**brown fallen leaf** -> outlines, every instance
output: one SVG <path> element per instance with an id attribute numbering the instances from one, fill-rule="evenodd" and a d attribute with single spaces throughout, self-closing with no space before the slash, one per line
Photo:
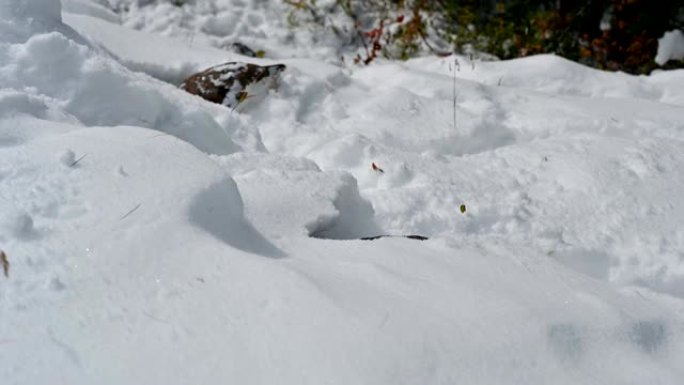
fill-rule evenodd
<path id="1" fill-rule="evenodd" d="M 2 266 L 5 277 L 9 278 L 9 269 L 10 265 L 7 256 L 4 251 L 0 250 L 0 263 Z"/>

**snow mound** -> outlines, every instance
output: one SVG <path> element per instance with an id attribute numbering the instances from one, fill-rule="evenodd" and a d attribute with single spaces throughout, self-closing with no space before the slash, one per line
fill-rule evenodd
<path id="1" fill-rule="evenodd" d="M 58 31 L 71 39 L 78 41 L 81 44 L 86 44 L 85 40 L 69 27 L 62 24 L 61 7 L 61 2 L 54 0 L 33 0 L 29 1 L 17 0 L 0 0 L 0 33 L 0 41 L 12 43 L 23 43 L 30 37 L 37 33 L 45 33 L 53 31 Z"/>
<path id="2" fill-rule="evenodd" d="M 0 48 L 0 56 L 7 58 L 0 66 L 0 80 L 4 87 L 14 88 L 43 99 L 49 99 L 65 113 L 85 125 L 131 125 L 153 128 L 187 141 L 204 151 L 220 154 L 235 152 L 238 148 L 230 139 L 231 132 L 226 125 L 225 118 L 229 111 L 219 113 L 217 118 L 202 110 L 195 99 L 181 91 L 140 74 L 132 73 L 111 59 L 57 31 L 33 34 L 23 43 L 11 43 Z M 21 12 L 29 12 L 35 9 L 25 7 Z M 218 123 L 223 118 L 224 124 Z"/>
<path id="3" fill-rule="evenodd" d="M 3 16 L 3 21 L 15 21 L 20 20 L 30 24 L 41 24 L 45 27 L 54 27 L 61 23 L 61 2 L 52 0 L 34 0 L 30 1 L 18 0 L 2 0 L 0 3 L 0 12 Z"/>
<path id="4" fill-rule="evenodd" d="M 658 40 L 658 49 L 655 60 L 658 65 L 663 65 L 670 60 L 684 60 L 684 33 L 680 30 L 673 30 L 675 31 L 666 32 L 663 37 Z"/>
<path id="5" fill-rule="evenodd" d="M 561 95 L 596 98 L 641 99 L 667 102 L 664 91 L 680 94 L 684 93 L 674 85 L 657 84 L 649 77 L 629 75 L 625 73 L 600 71 L 571 61 L 555 55 L 536 55 L 519 59 L 497 62 L 472 61 L 460 56 L 436 60 L 432 58 L 421 58 L 410 60 L 407 64 L 411 69 L 471 80 L 486 86 L 506 89 L 533 90 L 549 95 Z"/>
<path id="6" fill-rule="evenodd" d="M 268 57 L 278 59 L 293 57 L 308 57 L 313 49 L 319 57 L 338 58 L 341 40 L 330 31 L 310 26 L 303 28 L 292 28 L 292 22 L 298 23 L 294 17 L 288 21 L 286 16 L 292 13 L 293 7 L 283 2 L 275 1 L 246 1 L 240 0 L 190 1 L 178 6 L 166 1 L 151 1 L 117 0 L 115 4 L 119 4 L 122 23 L 126 28 L 169 37 L 201 46 L 225 49 L 236 42 L 243 43 L 255 50 L 264 50 Z"/>
<path id="7" fill-rule="evenodd" d="M 215 159 L 228 170 L 232 170 L 233 175 L 245 200 L 245 214 L 259 230 L 273 237 L 309 236 L 328 239 L 357 239 L 362 237 L 378 235 L 381 231 L 374 221 L 374 212 L 372 206 L 360 196 L 356 180 L 349 174 L 342 172 L 321 172 L 313 162 L 292 158 L 275 156 L 238 154 L 227 157 L 219 157 Z"/>
<path id="8" fill-rule="evenodd" d="M 183 205 L 199 227 L 211 233 L 216 229 L 213 222 L 220 219 L 223 233 L 243 233 L 248 226 L 242 216 L 242 202 L 234 182 L 201 153 L 186 143 L 166 138 L 155 138 L 155 131 L 131 127 L 92 127 L 84 129 L 76 126 L 64 127 L 64 132 L 44 135 L 3 147 L 3 156 L 11 162 L 6 164 L 21 164 L 18 168 L 3 167 L 0 174 L 12 181 L 12 189 L 4 202 L 23 202 L 19 205 L 2 209 L 9 214 L 5 228 L 23 237 L 30 236 L 36 228 L 77 228 L 86 233 L 101 231 L 103 237 L 111 224 L 115 227 L 122 225 L 133 213 L 142 219 L 132 221 L 156 230 L 155 222 L 180 222 Z M 40 131 L 42 122 L 29 117 L 3 121 L 0 125 L 4 134 L 12 125 L 20 125 L 23 131 Z M 27 158 L 25 153 L 44 149 L 44 155 L 35 159 Z M 240 242 L 240 236 L 221 238 L 232 246 Z M 125 155 L 132 148 L 149 149 L 136 156 Z M 254 236 L 249 245 L 260 245 L 258 237 Z M 100 224 L 101 218 L 111 218 Z M 98 204 L 99 198 L 108 203 Z M 49 166 L 39 167 L 41 163 Z"/>
<path id="9" fill-rule="evenodd" d="M 155 138 L 156 131 L 135 127 L 110 127 L 46 126 L 48 122 L 27 116 L 0 120 L 0 138 L 12 127 L 19 126 L 29 140 L 0 147 L 0 182 L 3 186 L 0 197 L 0 240 L 11 264 L 8 280 L 3 276 L 0 306 L 6 316 L 0 328 L 3 343 L 15 344 L 5 336 L 15 335 L 25 348 L 0 349 L 0 358 L 5 364 L 0 371 L 12 383 L 52 382 L 56 372 L 43 366 L 45 362 L 53 363 L 62 377 L 73 383 L 83 379 L 82 366 L 98 355 L 89 343 L 82 345 L 66 336 L 64 326 L 83 321 L 79 330 L 108 330 L 93 326 L 101 321 L 111 325 L 131 308 L 117 306 L 123 298 L 144 303 L 143 309 L 173 295 L 166 289 L 151 287 L 177 281 L 179 274 L 188 276 L 184 280 L 196 282 L 194 276 L 205 274 L 217 250 L 229 251 L 235 257 L 253 258 L 255 253 L 270 257 L 283 255 L 244 220 L 240 195 L 233 181 L 212 161 L 191 145 L 169 137 Z M 91 316 L 76 322 L 84 308 Z M 43 312 L 49 316 L 35 317 Z"/>
<path id="10" fill-rule="evenodd" d="M 237 55 L 214 48 L 198 46 L 164 37 L 129 29 L 106 21 L 90 14 L 87 15 L 80 13 L 64 13 L 65 22 L 83 35 L 96 42 L 128 68 L 134 71 L 144 72 L 153 77 L 177 86 L 188 76 L 217 64 L 225 62 L 238 60 Z M 146 41 L 145 45 L 137 44 L 141 41 Z"/>
<path id="11" fill-rule="evenodd" d="M 100 2 L 85 0 L 62 0 L 62 8 L 63 12 L 71 14 L 85 15 L 95 17 L 111 23 L 120 23 L 120 16 L 111 9 L 104 5 L 108 2 Z"/>

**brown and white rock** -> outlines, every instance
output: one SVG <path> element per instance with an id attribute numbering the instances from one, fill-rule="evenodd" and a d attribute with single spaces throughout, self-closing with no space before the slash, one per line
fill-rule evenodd
<path id="1" fill-rule="evenodd" d="M 285 70 L 286 66 L 282 64 L 263 66 L 248 63 L 234 62 L 230 62 L 212 67 L 190 76 L 179 87 L 190 93 L 197 95 L 209 101 L 234 108 L 252 94 L 251 90 L 264 87 L 271 88 L 275 86 L 281 73 Z"/>

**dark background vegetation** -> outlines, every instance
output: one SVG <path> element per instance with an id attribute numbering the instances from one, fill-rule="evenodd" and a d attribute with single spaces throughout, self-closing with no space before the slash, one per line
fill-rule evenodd
<path id="1" fill-rule="evenodd" d="M 453 22 L 456 47 L 475 41 L 476 48 L 503 58 L 511 58 L 540 53 L 552 53 L 599 68 L 636 73 L 647 73 L 656 67 L 654 60 L 658 45 L 657 40 L 667 31 L 684 27 L 684 1 L 666 0 L 511 0 L 504 1 L 484 0 L 436 0 L 428 3 L 447 14 L 447 19 Z M 478 44 L 477 34 L 483 34 L 487 39 Z"/>
<path id="2" fill-rule="evenodd" d="M 336 0 L 335 4 L 351 18 L 356 29 L 357 43 L 364 45 L 366 54 L 357 56 L 355 62 L 368 64 L 379 55 L 405 59 L 413 56 L 425 47 L 438 53 L 487 53 L 502 59 L 508 59 L 543 53 L 554 53 L 569 59 L 598 68 L 640 74 L 659 68 L 654 61 L 659 39 L 667 31 L 684 28 L 684 0 Z M 315 0 L 284 0 L 297 8 L 309 12 L 320 20 L 325 20 L 324 13 Z M 671 62 L 666 67 L 684 67 L 684 62 Z M 436 37 L 442 44 L 429 43 Z M 376 18 L 369 23 L 369 14 Z M 375 13 L 368 10 L 384 10 Z"/>

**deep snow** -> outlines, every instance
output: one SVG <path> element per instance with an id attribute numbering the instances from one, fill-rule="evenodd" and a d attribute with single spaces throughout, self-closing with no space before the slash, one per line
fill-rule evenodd
<path id="1" fill-rule="evenodd" d="M 337 47 L 306 45 L 307 33 L 283 40 L 293 32 L 280 22 L 282 3 L 223 0 L 179 8 L 151 3 L 120 15 L 93 0 L 64 0 L 63 9 L 53 0 L 0 0 L 0 246 L 10 261 L 9 277 L 0 276 L 0 379 L 7 384 L 148 384 L 152 383 L 411 384 L 680 384 L 684 378 L 684 191 L 684 70 L 639 77 L 595 71 L 553 56 L 540 56 L 505 62 L 471 62 L 461 57 L 426 57 L 403 62 L 378 61 L 365 68 L 328 59 Z M 236 111 L 190 96 L 176 87 L 189 73 L 229 60 L 287 64 L 279 89 Z M 245 35 L 272 59 L 249 59 L 220 49 L 220 43 Z M 381 234 L 422 234 L 432 238 L 423 242 L 396 237 L 363 242 L 355 238 Z M 177 18 L 209 3 L 217 7 L 212 17 Z M 373 171 L 373 161 L 385 171 Z"/>

